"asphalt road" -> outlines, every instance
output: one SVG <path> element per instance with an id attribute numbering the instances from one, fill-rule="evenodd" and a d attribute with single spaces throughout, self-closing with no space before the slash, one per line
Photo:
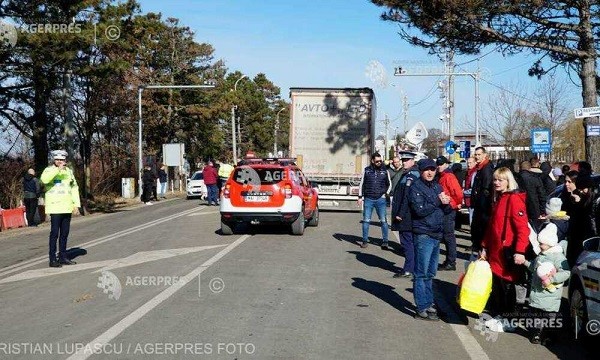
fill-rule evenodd
<path id="1" fill-rule="evenodd" d="M 360 213 L 321 213 L 320 227 L 306 229 L 304 236 L 292 236 L 286 227 L 252 227 L 247 234 L 220 236 L 218 208 L 199 206 L 197 201 L 175 199 L 159 202 L 152 206 L 139 206 L 115 213 L 73 219 L 69 244 L 75 253 L 87 253 L 76 257 L 77 265 L 54 269 L 47 268 L 47 225 L 0 233 L 0 359 L 383 359 L 517 359 L 585 358 L 586 352 L 564 331 L 559 342 L 546 346 L 530 344 L 524 332 L 503 333 L 491 338 L 477 329 L 477 319 L 460 313 L 454 304 L 455 286 L 461 271 L 439 272 L 435 285 L 436 301 L 443 313 L 442 322 L 415 321 L 411 280 L 391 278 L 404 262 L 396 252 L 382 250 L 374 244 L 363 250 L 355 243 L 360 237 Z M 459 255 L 466 258 L 467 233 L 459 232 Z M 374 242 L 378 241 L 380 229 L 373 225 L 370 232 Z"/>

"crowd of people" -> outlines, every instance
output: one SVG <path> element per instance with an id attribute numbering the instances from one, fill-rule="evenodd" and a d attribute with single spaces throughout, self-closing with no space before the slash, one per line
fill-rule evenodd
<path id="1" fill-rule="evenodd" d="M 563 284 L 570 277 L 570 270 L 582 250 L 582 241 L 596 234 L 596 224 L 593 206 L 595 193 L 591 165 L 583 160 L 572 167 L 553 168 L 549 162 L 542 162 L 536 157 L 520 162 L 518 172 L 513 161 L 503 160 L 492 163 L 484 147 L 476 147 L 473 157 L 466 159 L 466 170 L 459 164 L 453 164 L 444 156 L 416 160 L 417 154 L 411 151 L 400 151 L 387 168 L 379 154 L 372 154 L 370 166 L 365 169 L 360 185 L 359 204 L 363 205 L 362 234 L 361 248 L 366 248 L 370 242 L 368 234 L 372 213 L 375 208 L 382 226 L 382 249 L 389 250 L 386 197 L 391 200 L 391 231 L 397 231 L 404 259 L 404 267 L 393 277 L 400 278 L 412 278 L 417 320 L 439 320 L 433 297 L 432 281 L 438 271 L 455 271 L 457 258 L 455 227 L 458 211 L 468 212 L 471 236 L 470 259 L 487 260 L 492 272 L 492 290 L 485 311 L 490 317 L 484 324 L 492 331 L 502 332 L 515 330 L 510 320 L 518 311 L 526 310 L 531 317 L 551 319 L 559 315 Z M 552 338 L 553 332 L 548 329 L 549 321 L 535 321 L 536 326 L 529 328 L 531 343 L 543 343 Z M 446 247 L 445 261 L 439 263 L 441 243 Z M 562 191 L 557 192 L 557 185 L 563 185 Z"/>

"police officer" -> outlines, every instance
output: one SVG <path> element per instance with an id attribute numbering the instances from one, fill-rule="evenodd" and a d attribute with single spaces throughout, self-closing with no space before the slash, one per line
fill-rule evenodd
<path id="1" fill-rule="evenodd" d="M 415 261 L 413 240 L 411 214 L 408 202 L 408 195 L 411 185 L 420 177 L 420 173 L 415 161 L 416 153 L 409 151 L 399 151 L 399 157 L 402 162 L 403 171 L 399 181 L 393 190 L 391 215 L 392 223 L 391 227 L 392 231 L 399 231 L 399 236 L 401 245 L 404 249 L 405 259 L 404 267 L 402 271 L 394 275 L 395 278 L 410 278 L 414 271 Z"/>
<path id="2" fill-rule="evenodd" d="M 63 150 L 52 150 L 53 164 L 47 167 L 42 173 L 39 180 L 45 185 L 45 212 L 51 216 L 51 228 L 49 238 L 49 267 L 60 267 L 63 265 L 72 265 L 76 263 L 68 258 L 66 251 L 72 213 L 78 211 L 80 207 L 80 202 L 78 185 L 72 170 L 66 166 L 66 159 L 67 153 Z M 56 252 L 56 244 L 57 238 L 59 241 L 59 248 L 58 259 Z"/>

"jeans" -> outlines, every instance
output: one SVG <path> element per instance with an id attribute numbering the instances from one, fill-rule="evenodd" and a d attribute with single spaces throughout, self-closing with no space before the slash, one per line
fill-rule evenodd
<path id="1" fill-rule="evenodd" d="M 432 281 L 436 274 L 438 264 L 439 252 L 439 240 L 433 238 L 428 235 L 420 234 L 414 234 L 415 257 L 414 286 L 413 293 L 416 306 L 418 312 L 423 312 L 434 304 Z"/>
<path id="2" fill-rule="evenodd" d="M 167 184 L 167 182 L 161 182 L 160 185 L 160 197 L 165 197 L 165 193 Z"/>
<path id="3" fill-rule="evenodd" d="M 455 224 L 456 215 L 457 211 L 453 210 L 448 214 L 444 214 L 444 233 L 443 237 L 446 248 L 447 255 L 446 256 L 446 262 L 450 264 L 455 264 L 457 255 L 456 245 Z"/>
<path id="4" fill-rule="evenodd" d="M 207 193 L 208 198 L 207 200 L 209 204 L 217 204 L 218 202 L 218 197 L 217 199 L 218 193 L 218 188 L 216 184 L 209 184 L 211 185 L 206 185 L 208 194 Z"/>
<path id="5" fill-rule="evenodd" d="M 415 251 L 413 237 L 413 233 L 410 231 L 404 231 L 399 233 L 400 237 L 400 243 L 404 250 L 405 260 L 404 264 L 403 271 L 406 272 L 414 273 L 415 263 Z"/>
<path id="6" fill-rule="evenodd" d="M 382 231 L 383 243 L 387 244 L 388 240 L 388 226 L 386 218 L 386 201 L 385 197 L 382 197 L 376 200 L 367 198 L 364 199 L 363 217 L 362 228 L 362 234 L 363 242 L 368 242 L 368 235 L 371 218 L 374 207 L 376 211 L 381 224 Z"/>
<path id="7" fill-rule="evenodd" d="M 50 261 L 56 261 L 56 246 L 57 238 L 59 241 L 59 250 L 58 259 L 63 260 L 67 258 L 66 253 L 67 239 L 70 231 L 71 213 L 65 214 L 50 214 L 51 220 L 51 228 L 49 238 L 49 257 Z"/>

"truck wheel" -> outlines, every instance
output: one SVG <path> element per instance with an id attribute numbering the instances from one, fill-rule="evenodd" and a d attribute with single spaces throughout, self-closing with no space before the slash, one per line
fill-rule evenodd
<path id="1" fill-rule="evenodd" d="M 319 223 L 319 211 L 318 207 L 316 207 L 310 220 L 308 223 L 308 226 L 315 227 L 317 227 Z"/>
<path id="2" fill-rule="evenodd" d="M 297 219 L 292 223 L 291 227 L 293 235 L 303 235 L 305 227 L 305 220 L 304 216 L 303 211 L 301 211 Z"/>
<path id="3" fill-rule="evenodd" d="M 221 233 L 224 235 L 232 235 L 233 233 L 233 227 L 228 224 L 222 221 L 221 222 Z"/>

